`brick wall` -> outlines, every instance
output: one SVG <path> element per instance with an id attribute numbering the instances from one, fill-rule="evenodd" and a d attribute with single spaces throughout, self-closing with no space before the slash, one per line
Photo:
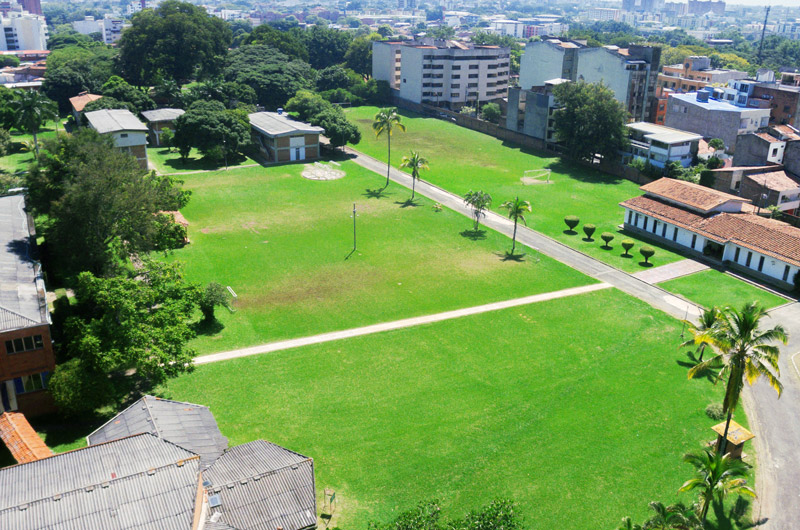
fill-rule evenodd
<path id="1" fill-rule="evenodd" d="M 40 326 L 16 330 L 0 334 L 0 382 L 25 375 L 29 375 L 53 370 L 55 366 L 55 359 L 48 325 Z M 18 353 L 8 354 L 6 350 L 5 341 L 33 335 L 42 335 L 43 345 L 41 349 Z"/>

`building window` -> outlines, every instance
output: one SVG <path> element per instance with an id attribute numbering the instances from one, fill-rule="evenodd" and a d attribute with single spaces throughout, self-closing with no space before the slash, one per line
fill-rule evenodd
<path id="1" fill-rule="evenodd" d="M 643 226 L 643 230 L 646 231 L 647 231 L 648 221 L 649 219 L 646 215 L 644 218 Z"/>
<path id="2" fill-rule="evenodd" d="M 788 278 L 790 271 L 790 267 L 789 265 L 785 265 L 785 268 L 783 274 L 782 279 L 784 282 L 788 280 Z"/>
<path id="3" fill-rule="evenodd" d="M 765 260 L 765 257 L 762 255 L 759 260 L 758 269 L 757 267 L 758 272 L 762 272 Z"/>
<path id="4" fill-rule="evenodd" d="M 17 378 L 14 379 L 15 393 L 20 394 L 46 389 L 49 372 L 44 372 L 42 373 L 28 375 Z"/>
<path id="5" fill-rule="evenodd" d="M 20 353 L 44 348 L 43 347 L 43 342 L 42 335 L 32 335 L 34 336 L 29 336 L 5 341 L 6 352 L 9 354 Z"/>
<path id="6" fill-rule="evenodd" d="M 658 221 L 656 220 L 654 220 L 653 227 L 653 233 L 656 234 L 658 227 Z"/>
<path id="7" fill-rule="evenodd" d="M 469 68 L 470 70 L 479 69 L 479 65 L 475 64 L 471 65 L 469 65 Z"/>
<path id="8" fill-rule="evenodd" d="M 630 224 L 632 223 L 633 213 L 630 209 L 628 212 L 628 224 Z"/>
<path id="9" fill-rule="evenodd" d="M 752 252 L 748 252 L 745 265 L 746 267 L 750 267 L 752 257 L 753 253 Z"/>
<path id="10" fill-rule="evenodd" d="M 461 68 L 461 66 L 459 65 L 453 65 L 451 68 L 451 70 L 460 70 Z"/>
<path id="11" fill-rule="evenodd" d="M 672 236 L 672 240 L 675 241 L 677 240 L 678 232 L 678 227 L 674 227 L 673 235 Z"/>
<path id="12" fill-rule="evenodd" d="M 697 239 L 697 235 L 695 234 L 692 235 L 691 247 L 694 251 L 696 243 Z"/>
<path id="13" fill-rule="evenodd" d="M 666 237 L 667 224 L 665 222 L 663 225 L 661 237 L 664 238 Z"/>
<path id="14" fill-rule="evenodd" d="M 457 75 L 453 75 L 452 74 L 451 79 L 460 79 L 460 75 L 456 74 Z"/>
<path id="15" fill-rule="evenodd" d="M 776 157 L 778 152 L 778 148 L 776 147 L 777 148 L 773 148 L 771 157 Z"/>
<path id="16" fill-rule="evenodd" d="M 640 214 L 636 213 L 634 219 L 634 226 L 638 226 L 639 220 L 639 215 Z"/>
<path id="17" fill-rule="evenodd" d="M 733 261 L 736 263 L 738 263 L 739 259 L 741 247 L 736 247 Z"/>

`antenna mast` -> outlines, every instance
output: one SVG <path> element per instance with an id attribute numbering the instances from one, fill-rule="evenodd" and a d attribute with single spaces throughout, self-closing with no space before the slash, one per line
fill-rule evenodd
<path id="1" fill-rule="evenodd" d="M 772 6 L 767 6 L 765 12 L 765 17 L 759 46 L 758 57 L 758 61 L 760 65 L 762 58 L 762 54 L 764 41 L 767 22 L 768 17 L 771 7 Z"/>

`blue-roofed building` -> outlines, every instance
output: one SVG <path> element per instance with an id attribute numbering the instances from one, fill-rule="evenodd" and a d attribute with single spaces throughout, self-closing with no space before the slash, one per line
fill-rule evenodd
<path id="1" fill-rule="evenodd" d="M 713 97 L 713 89 L 705 89 L 700 91 L 686 94 L 671 94 L 668 99 L 665 120 L 665 126 L 702 135 L 706 139 L 720 138 L 724 141 L 727 151 L 732 154 L 735 150 L 736 140 L 739 135 L 755 132 L 769 125 L 770 115 L 770 109 L 739 107 L 725 101 L 718 100 Z"/>

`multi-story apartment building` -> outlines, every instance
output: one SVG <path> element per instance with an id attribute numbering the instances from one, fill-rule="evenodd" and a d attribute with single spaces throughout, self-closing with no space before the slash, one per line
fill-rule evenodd
<path id="1" fill-rule="evenodd" d="M 541 86 L 524 89 L 518 87 L 510 88 L 508 96 L 508 110 L 506 118 L 506 128 L 543 140 L 548 143 L 557 143 L 554 121 L 554 113 L 560 106 L 555 99 L 552 88 L 562 83 L 571 82 L 566 79 L 553 79 L 547 81 Z"/>
<path id="2" fill-rule="evenodd" d="M 590 21 L 620 21 L 621 11 L 618 9 L 593 7 L 588 9 L 585 18 Z"/>
<path id="3" fill-rule="evenodd" d="M 635 12 L 642 12 L 649 13 L 660 12 L 664 6 L 664 0 L 623 0 L 622 4 L 622 8 L 624 11 Z"/>
<path id="4" fill-rule="evenodd" d="M 666 112 L 665 125 L 673 128 L 696 133 L 708 139 L 719 138 L 723 140 L 729 153 L 734 153 L 738 135 L 753 132 L 769 125 L 770 109 L 763 109 L 739 107 L 712 97 L 713 91 L 712 87 L 707 87 L 698 92 L 685 94 L 673 94 L 669 96 Z"/>
<path id="5" fill-rule="evenodd" d="M 688 15 L 705 15 L 712 12 L 714 15 L 723 16 L 725 15 L 726 3 L 721 0 L 688 0 Z"/>
<path id="6" fill-rule="evenodd" d="M 32 221 L 25 209 L 25 201 L 22 195 L 0 197 L 0 413 L 7 411 L 20 411 L 31 417 L 54 410 L 52 399 L 46 391 L 48 377 L 56 365 L 50 333 L 50 321 L 40 264 L 31 259 L 35 236 Z"/>
<path id="7" fill-rule="evenodd" d="M 94 33 L 101 33 L 105 44 L 112 44 L 120 39 L 124 26 L 124 22 L 122 18 L 116 17 L 107 14 L 101 19 L 96 19 L 92 16 L 87 16 L 82 20 L 72 22 L 73 28 L 79 33 L 86 35 Z"/>
<path id="8" fill-rule="evenodd" d="M 520 88 L 527 89 L 536 86 L 543 86 L 546 81 L 553 79 L 567 79 L 572 81 L 601 82 L 609 86 L 618 101 L 622 102 L 633 121 L 646 121 L 650 113 L 650 101 L 654 95 L 656 78 L 660 60 L 660 47 L 634 46 L 624 49 L 615 46 L 589 47 L 575 41 L 551 38 L 540 41 L 528 43 L 521 59 Z"/>
<path id="9" fill-rule="evenodd" d="M 27 50 L 43 50 L 47 49 L 47 44 L 48 32 L 46 22 L 44 16 L 18 12 L 9 12 L 8 16 L 0 18 L 0 24 L 3 30 L 2 40 L 0 40 L 0 51 Z"/>
<path id="10" fill-rule="evenodd" d="M 21 6 L 23 10 L 31 14 L 43 15 L 41 4 L 41 0 L 18 0 L 18 2 Z"/>
<path id="11" fill-rule="evenodd" d="M 391 88 L 396 89 L 400 98 L 416 103 L 424 103 L 454 109 L 458 109 L 465 105 L 480 105 L 503 98 L 507 95 L 510 61 L 510 49 L 494 46 L 475 46 L 453 41 L 430 40 L 421 42 L 373 42 L 373 78 L 388 82 Z"/>

